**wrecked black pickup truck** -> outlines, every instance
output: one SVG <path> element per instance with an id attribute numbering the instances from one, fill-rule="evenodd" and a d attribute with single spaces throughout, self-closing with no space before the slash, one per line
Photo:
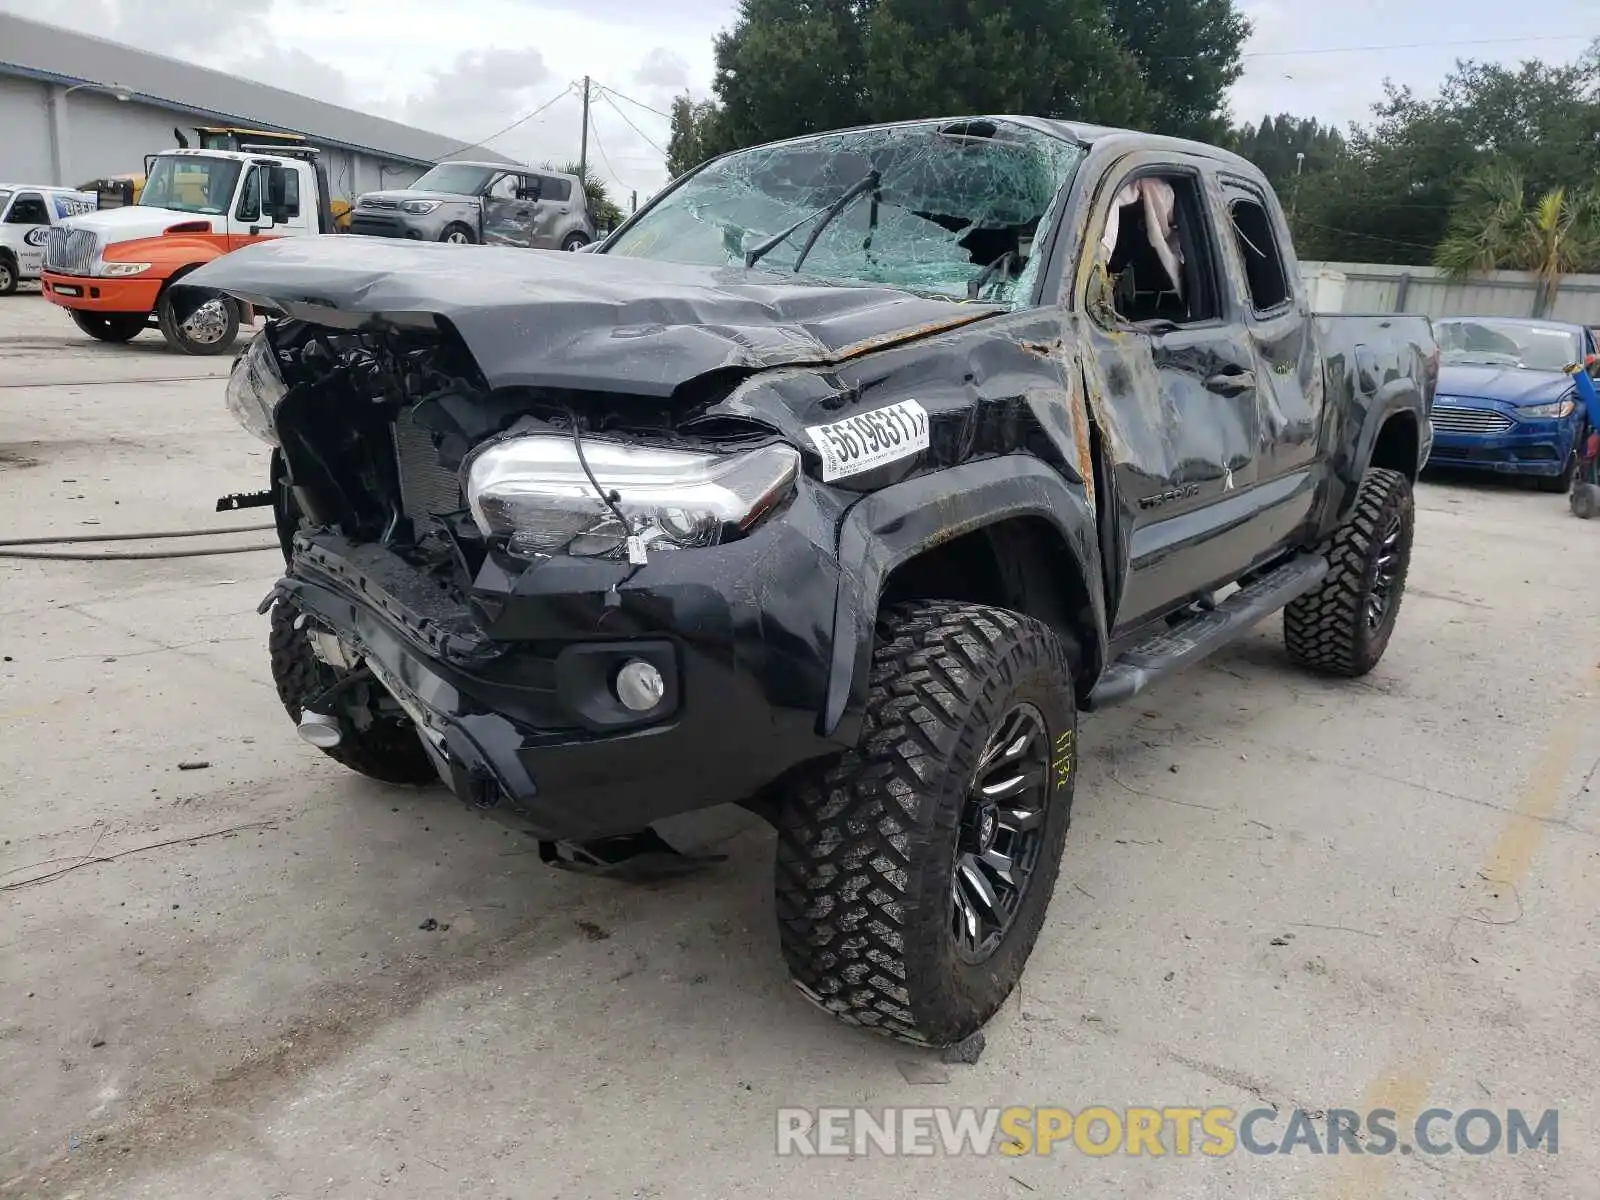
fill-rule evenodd
<path id="1" fill-rule="evenodd" d="M 777 827 L 776 908 L 788 967 L 805 996 L 843 1019 L 922 1044 L 951 1044 L 980 1028 L 1014 987 L 1039 932 L 1061 860 L 1079 762 L 1078 714 L 1125 700 L 1282 610 L 1288 656 L 1325 674 L 1361 676 L 1385 653 L 1401 603 L 1413 537 L 1412 483 L 1428 453 L 1437 350 L 1426 318 L 1312 315 L 1277 199 L 1251 164 L 1209 146 L 1024 117 L 911 122 L 815 136 L 714 159 L 669 187 L 590 254 L 531 256 L 510 250 L 335 239 L 286 240 L 233 252 L 189 277 L 273 314 L 230 378 L 228 404 L 273 450 L 270 490 L 288 568 L 269 598 L 271 665 L 281 697 L 307 741 L 356 771 L 386 781 L 445 780 L 464 801 L 521 823 L 558 864 L 608 871 L 674 853 L 650 823 L 688 810 L 742 802 Z"/>

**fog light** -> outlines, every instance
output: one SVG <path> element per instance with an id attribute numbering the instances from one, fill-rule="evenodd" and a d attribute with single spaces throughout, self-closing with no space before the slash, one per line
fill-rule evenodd
<path id="1" fill-rule="evenodd" d="M 639 713 L 647 712 L 659 705 L 665 694 L 665 682 L 659 670 L 651 664 L 639 659 L 629 659 L 618 671 L 614 687 L 618 700 L 631 711 Z"/>

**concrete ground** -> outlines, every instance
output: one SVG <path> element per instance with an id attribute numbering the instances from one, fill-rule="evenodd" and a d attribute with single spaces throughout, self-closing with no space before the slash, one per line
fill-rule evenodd
<path id="1" fill-rule="evenodd" d="M 1020 991 L 991 1025 L 981 1061 L 959 1066 L 833 1024 L 787 985 L 773 928 L 769 832 L 743 813 L 718 811 L 680 825 L 678 839 L 731 856 L 703 877 L 645 888 L 604 883 L 544 869 L 529 845 L 436 792 L 385 788 L 345 772 L 298 742 L 268 679 L 258 605 L 281 563 L 273 552 L 138 563 L 0 562 L 0 1196 L 101 1197 L 1017 1197 L 1561 1198 L 1600 1196 L 1596 1071 L 1600 1064 L 1600 783 L 1600 527 L 1571 518 L 1563 500 L 1502 484 L 1424 483 L 1411 584 L 1389 656 L 1362 682 L 1322 682 L 1287 665 L 1276 620 L 1228 652 L 1112 714 L 1086 720 L 1075 823 L 1049 919 Z M 91 343 L 35 294 L 0 300 L 0 537 L 246 526 L 260 513 L 214 514 L 214 497 L 263 485 L 266 453 L 224 411 L 221 361 L 167 354 L 153 333 L 124 348 Z M 1120 1156 L 798 1159 L 774 1155 L 779 1106 L 1092 1105 L 1396 1110 L 1445 1109 L 1559 1109 L 1559 1154 Z"/>

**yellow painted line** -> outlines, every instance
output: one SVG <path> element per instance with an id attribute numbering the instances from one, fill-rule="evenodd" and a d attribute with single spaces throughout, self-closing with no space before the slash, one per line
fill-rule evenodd
<path id="1" fill-rule="evenodd" d="M 1529 873 L 1547 834 L 1583 734 L 1596 727 L 1595 699 L 1600 690 L 1599 667 L 1586 677 L 1582 701 L 1564 703 L 1550 736 L 1478 872 L 1486 881 L 1519 887 Z M 1366 1088 L 1363 1111 L 1384 1107 L 1396 1111 L 1396 1129 L 1403 1141 L 1448 1055 L 1422 1035 L 1415 1049 L 1391 1062 Z M 1327 1200 L 1379 1200 L 1401 1154 L 1340 1158 L 1339 1170 L 1325 1194 Z M 1440 981 L 1440 973 L 1430 971 L 1419 998 L 1419 1009 L 1428 1013 L 1453 998 Z"/>

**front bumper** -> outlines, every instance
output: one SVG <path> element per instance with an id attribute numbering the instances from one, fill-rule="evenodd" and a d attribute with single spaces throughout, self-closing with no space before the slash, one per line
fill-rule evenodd
<path id="1" fill-rule="evenodd" d="M 434 219 L 432 214 L 419 217 L 392 210 L 364 210 L 359 208 L 352 211 L 349 226 L 349 233 L 370 236 L 426 241 L 436 241 L 443 228 L 443 222 Z"/>
<path id="2" fill-rule="evenodd" d="M 469 609 L 445 597 L 436 582 L 385 550 L 327 533 L 297 534 L 291 566 L 274 595 L 353 646 L 418 723 L 442 776 L 461 799 L 483 808 L 509 808 L 542 838 L 584 841 L 639 830 L 661 817 L 750 798 L 794 768 L 842 749 L 817 731 L 827 686 L 827 648 L 840 574 L 832 555 L 790 522 L 777 519 L 744 540 L 710 550 L 659 553 L 636 572 L 625 563 L 559 558 L 513 571 L 492 561 L 479 573 Z M 625 712 L 608 689 L 616 667 L 631 657 L 642 657 L 661 668 L 669 683 L 662 709 L 645 720 Z"/>
<path id="3" fill-rule="evenodd" d="M 1501 434 L 1483 435 L 1436 432 L 1428 465 L 1470 468 L 1508 474 L 1547 476 L 1561 475 L 1571 457 L 1576 443 L 1578 422 L 1569 418 L 1558 420 L 1518 421 L 1511 430 Z"/>
<path id="4" fill-rule="evenodd" d="M 146 276 L 126 278 L 111 278 L 66 275 L 45 271 L 41 277 L 41 288 L 46 300 L 65 308 L 104 313 L 148 313 L 154 310 L 163 280 Z"/>

